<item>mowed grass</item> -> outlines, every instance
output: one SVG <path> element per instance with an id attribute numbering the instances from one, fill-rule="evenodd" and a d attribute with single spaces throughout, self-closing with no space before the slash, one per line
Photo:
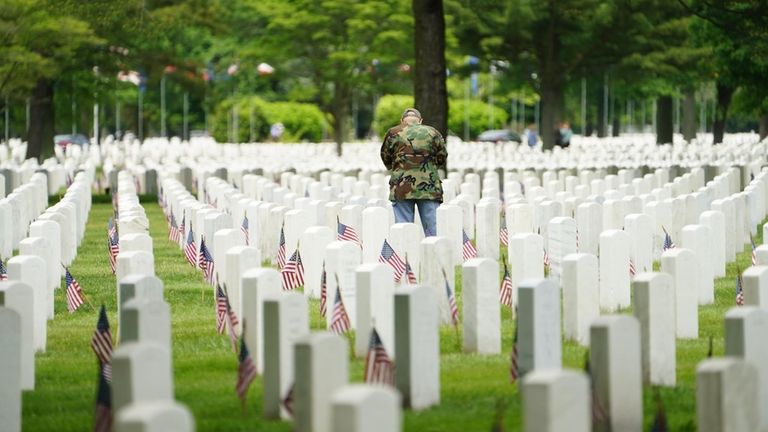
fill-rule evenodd
<path id="1" fill-rule="evenodd" d="M 262 386 L 260 376 L 252 384 L 244 413 L 234 391 L 238 362 L 227 337 L 216 333 L 212 289 L 202 282 L 200 273 L 189 266 L 177 246 L 167 240 L 167 227 L 161 210 L 156 203 L 143 203 L 149 217 L 154 247 L 156 275 L 164 281 L 166 301 L 171 305 L 175 399 L 191 408 L 199 431 L 291 431 L 293 426 L 288 422 L 265 420 L 262 416 Z M 116 281 L 110 270 L 106 253 L 106 223 L 112 211 L 110 204 L 94 204 L 88 223 L 86 235 L 71 271 L 78 280 L 95 309 L 86 304 L 74 314 L 67 313 L 64 290 L 57 290 L 55 298 L 56 318 L 49 322 L 47 351 L 36 356 L 36 390 L 23 394 L 23 430 L 28 431 L 80 431 L 92 428 L 98 366 L 90 347 L 90 339 L 96 324 L 99 304 L 106 304 L 113 332 L 116 336 Z M 502 310 L 502 354 L 487 356 L 462 353 L 454 328 L 449 326 L 441 327 L 441 401 L 439 406 L 420 412 L 404 411 L 404 429 L 411 431 L 490 431 L 497 417 L 503 417 L 504 430 L 521 430 L 522 418 L 518 385 L 509 383 L 509 357 L 515 327 L 508 310 Z M 695 367 L 707 354 L 712 335 L 715 356 L 723 354 L 723 321 L 725 312 L 734 305 L 736 268 L 746 269 L 750 264 L 750 254 L 746 246 L 736 263 L 728 264 L 727 277 L 716 280 L 716 304 L 699 308 L 700 336 L 697 340 L 677 340 L 677 386 L 673 388 L 646 388 L 644 392 L 645 429 L 649 428 L 655 414 L 655 395 L 659 393 L 666 409 L 670 430 L 681 431 L 696 430 L 695 411 Z M 565 367 L 583 369 L 586 349 L 570 341 L 563 341 L 563 360 Z M 364 360 L 350 357 L 350 382 L 362 382 Z M 311 325 L 313 329 L 324 329 L 317 300 L 310 300 Z M 461 274 L 456 272 L 457 299 L 461 310 Z M 349 334 L 351 348 L 354 334 Z M 761 243 L 760 230 L 756 242 Z"/>

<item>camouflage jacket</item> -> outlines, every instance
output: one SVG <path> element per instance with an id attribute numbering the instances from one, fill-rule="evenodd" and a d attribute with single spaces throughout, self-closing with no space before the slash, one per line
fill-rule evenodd
<path id="1" fill-rule="evenodd" d="M 429 126 L 420 124 L 406 125 L 401 124 L 388 130 L 380 151 L 381 159 L 391 175 L 389 183 L 390 187 L 390 200 L 423 199 L 434 200 L 442 202 L 443 192 L 441 181 L 438 175 L 438 169 L 446 170 L 447 149 L 442 135 L 435 129 Z"/>

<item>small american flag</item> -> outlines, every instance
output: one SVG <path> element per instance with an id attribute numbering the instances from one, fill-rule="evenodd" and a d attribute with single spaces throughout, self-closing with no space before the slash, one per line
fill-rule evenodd
<path id="1" fill-rule="evenodd" d="M 379 262 L 387 264 L 393 269 L 394 273 L 395 282 L 399 282 L 406 269 L 405 263 L 394 250 L 385 238 L 379 259 Z"/>
<path id="2" fill-rule="evenodd" d="M 282 269 L 285 265 L 285 245 L 284 224 L 280 231 L 279 242 L 277 256 L 277 264 L 279 269 Z"/>
<path id="3" fill-rule="evenodd" d="M 177 242 L 181 242 L 186 229 L 185 224 L 185 214 L 184 216 L 183 214 L 181 223 L 178 228 L 176 236 L 176 240 Z"/>
<path id="4" fill-rule="evenodd" d="M 477 257 L 477 250 L 471 241 L 466 232 L 466 231 L 462 230 L 463 238 L 463 244 L 462 248 L 463 258 L 464 261 Z"/>
<path id="5" fill-rule="evenodd" d="M 510 382 L 513 383 L 518 380 L 520 375 L 519 371 L 518 358 L 518 340 L 519 324 L 519 320 L 516 320 L 514 337 L 513 340 L 513 344 L 510 357 Z"/>
<path id="6" fill-rule="evenodd" d="M 330 330 L 334 333 L 342 335 L 348 331 L 351 327 L 350 321 L 342 300 L 340 287 L 337 282 L 337 287 L 332 318 L 330 325 Z"/>
<path id="7" fill-rule="evenodd" d="M 102 372 L 105 376 L 107 382 L 111 382 L 111 359 L 113 344 L 113 342 L 109 324 L 104 304 L 102 305 L 100 311 L 96 329 L 92 337 L 91 344 L 92 349 L 100 363 L 103 367 Z"/>
<path id="8" fill-rule="evenodd" d="M 97 390 L 97 396 L 94 417 L 94 432 L 111 432 L 113 420 L 110 383 L 111 379 L 111 372 L 107 370 L 109 366 L 108 364 L 99 364 L 99 378 Z"/>
<path id="9" fill-rule="evenodd" d="M 455 296 L 453 291 L 450 286 L 448 281 L 446 277 L 445 282 L 445 286 L 447 298 L 448 303 L 450 311 L 452 324 L 457 327 L 459 323 L 458 309 Z"/>
<path id="10" fill-rule="evenodd" d="M 171 211 L 170 216 L 169 230 L 168 239 L 177 243 L 178 243 L 179 239 L 179 229 L 174 215 Z"/>
<path id="11" fill-rule="evenodd" d="M 110 217 L 110 218 L 108 222 L 108 237 L 112 237 L 116 235 L 117 233 L 117 229 L 115 221 L 113 217 Z"/>
<path id="12" fill-rule="evenodd" d="M 744 306 L 743 278 L 739 269 L 736 281 L 736 292 L 735 301 L 737 306 Z"/>
<path id="13" fill-rule="evenodd" d="M 631 257 L 629 260 L 629 272 L 630 276 L 635 276 L 636 274 L 636 267 L 634 262 Z"/>
<path id="14" fill-rule="evenodd" d="M 501 220 L 500 237 L 500 241 L 502 245 L 507 246 L 509 245 L 509 238 L 508 231 L 505 214 L 502 211 Z"/>
<path id="15" fill-rule="evenodd" d="M 512 283 L 510 273 L 505 261 L 504 263 L 504 275 L 502 279 L 499 296 L 500 302 L 503 305 L 511 308 L 513 306 L 512 297 L 513 290 L 512 289 Z"/>
<path id="16" fill-rule="evenodd" d="M 119 252 L 119 236 L 117 231 L 116 226 L 112 218 L 110 218 L 108 225 L 108 256 L 112 273 L 115 274 L 116 268 L 116 259 Z"/>
<path id="17" fill-rule="evenodd" d="M 676 244 L 672 241 L 671 237 L 665 228 L 662 225 L 662 227 L 664 234 L 663 251 L 666 251 L 670 249 L 676 248 Z"/>
<path id="18" fill-rule="evenodd" d="M 348 241 L 353 242 L 359 246 L 361 246 L 361 243 L 357 234 L 355 230 L 350 226 L 344 224 L 340 222 L 337 217 L 337 240 L 342 241 Z"/>
<path id="19" fill-rule="evenodd" d="M 320 307 L 320 313 L 322 317 L 326 317 L 327 309 L 327 276 L 325 268 L 325 262 L 323 262 L 321 279 L 320 296 L 319 309 Z"/>
<path id="20" fill-rule="evenodd" d="M 78 309 L 84 302 L 83 294 L 80 286 L 76 279 L 72 275 L 68 268 L 65 271 L 66 293 L 67 304 L 69 312 L 72 313 Z"/>
<path id="21" fill-rule="evenodd" d="M 249 244 L 249 224 L 248 220 L 247 215 L 245 215 L 243 221 L 241 225 L 241 230 L 243 233 L 245 239 L 245 243 L 247 247 Z"/>
<path id="22" fill-rule="evenodd" d="M 226 286 L 224 286 L 224 299 L 226 310 L 227 322 L 228 320 L 229 335 L 231 340 L 232 348 L 233 352 L 237 352 L 237 341 L 236 328 L 239 323 L 239 321 L 234 311 L 231 307 L 226 290 Z"/>
<path id="23" fill-rule="evenodd" d="M 753 266 L 757 266 L 757 259 L 756 244 L 750 232 L 751 252 L 751 261 Z"/>
<path id="24" fill-rule="evenodd" d="M 197 250 L 195 242 L 193 230 L 191 226 L 190 227 L 186 243 L 184 248 L 184 252 L 187 259 L 190 264 L 195 267 L 197 263 Z"/>
<path id="25" fill-rule="evenodd" d="M 1 257 L 0 259 L 0 281 L 3 281 L 8 279 L 6 266 L 5 265 Z"/>
<path id="26" fill-rule="evenodd" d="M 589 350 L 585 354 L 586 359 L 585 362 L 584 370 L 590 380 L 591 394 L 591 404 L 592 418 L 593 426 L 603 422 L 607 418 L 607 414 L 603 405 L 597 393 L 595 384 L 592 378 L 589 357 Z"/>
<path id="27" fill-rule="evenodd" d="M 223 334 L 226 327 L 227 308 L 228 302 L 227 298 L 221 286 L 217 286 L 216 293 L 216 326 L 218 334 Z"/>
<path id="28" fill-rule="evenodd" d="M 304 286 L 304 268 L 298 248 L 291 256 L 284 267 L 282 268 L 281 272 L 284 290 L 293 290 L 300 286 Z"/>
<path id="29" fill-rule="evenodd" d="M 406 254 L 406 259 L 405 263 L 406 271 L 405 269 L 406 280 L 408 284 L 414 285 L 418 283 L 416 276 L 412 268 L 409 263 Z"/>
<path id="30" fill-rule="evenodd" d="M 257 374 L 256 366 L 255 365 L 245 342 L 245 338 L 243 337 L 240 342 L 239 364 L 238 371 L 238 377 L 236 385 L 236 392 L 242 403 L 245 404 L 245 401 L 250 384 L 255 378 Z"/>
<path id="31" fill-rule="evenodd" d="M 212 256 L 209 251 L 203 238 L 201 238 L 200 250 L 199 259 L 199 266 L 203 271 L 205 280 L 211 285 L 214 285 L 215 264 Z"/>
<path id="32" fill-rule="evenodd" d="M 378 333 L 374 327 L 371 332 L 369 347 L 365 365 L 365 374 L 364 383 L 379 383 L 394 386 L 394 370 L 395 366 L 393 361 L 389 357 Z"/>
<path id="33" fill-rule="evenodd" d="M 551 264 L 547 249 L 546 248 L 543 248 L 543 266 L 544 264 L 545 269 L 549 269 Z"/>

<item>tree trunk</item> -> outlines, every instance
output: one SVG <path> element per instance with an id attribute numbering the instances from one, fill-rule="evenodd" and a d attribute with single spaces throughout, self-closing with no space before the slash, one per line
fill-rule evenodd
<path id="1" fill-rule="evenodd" d="M 541 97 L 542 97 L 541 110 L 541 129 L 540 134 L 542 138 L 544 150 L 553 149 L 555 142 L 556 132 L 562 120 L 563 104 L 563 92 L 561 84 L 556 77 L 549 85 L 543 79 Z"/>
<path id="2" fill-rule="evenodd" d="M 717 81 L 716 85 L 717 95 L 717 103 L 715 115 L 715 120 L 713 126 L 713 143 L 716 144 L 722 143 L 725 130 L 725 125 L 727 118 L 727 113 L 734 90 L 733 88 Z"/>
<path id="3" fill-rule="evenodd" d="M 558 23 L 557 8 L 554 0 L 549 0 L 547 5 L 548 15 L 545 30 L 537 47 L 539 54 L 541 74 L 541 114 L 540 135 L 542 139 L 543 150 L 552 149 L 555 143 L 555 132 L 562 120 L 563 98 L 563 81 L 562 71 L 559 59 L 561 45 L 558 30 Z"/>
<path id="4" fill-rule="evenodd" d="M 616 137 L 620 136 L 621 128 L 621 124 L 619 115 L 616 112 L 615 107 L 614 110 L 612 121 L 612 137 Z"/>
<path id="5" fill-rule="evenodd" d="M 607 87 L 603 85 L 600 90 L 600 98 L 598 102 L 597 119 L 597 135 L 602 138 L 607 136 L 607 125 L 605 113 L 607 107 L 604 102 L 607 97 Z"/>
<path id="6" fill-rule="evenodd" d="M 333 117 L 334 137 L 337 147 L 336 146 L 338 156 L 342 156 L 342 149 L 346 136 L 346 125 L 348 110 L 349 89 L 348 85 L 337 81 L 334 85 L 334 94 L 332 111 Z"/>
<path id="7" fill-rule="evenodd" d="M 445 137 L 448 131 L 448 104 L 446 82 L 445 38 L 445 23 L 442 0 L 413 0 L 412 5 L 414 17 L 414 46 L 415 50 L 414 85 L 415 106 L 421 113 L 425 123 L 434 127 Z"/>
<path id="8" fill-rule="evenodd" d="M 682 126 L 681 124 L 683 138 L 689 142 L 696 138 L 696 107 L 695 94 L 693 89 L 685 89 L 682 109 Z"/>
<path id="9" fill-rule="evenodd" d="M 760 140 L 761 140 L 765 139 L 768 134 L 768 114 L 763 113 L 760 117 L 759 122 L 759 134 Z"/>
<path id="10" fill-rule="evenodd" d="M 53 154 L 54 120 L 55 120 L 54 101 L 54 87 L 52 82 L 42 78 L 37 80 L 30 101 L 30 129 L 27 131 L 28 141 L 26 158 L 37 158 L 40 162 Z"/>
<path id="11" fill-rule="evenodd" d="M 657 144 L 671 144 L 673 141 L 673 132 L 674 128 L 673 123 L 673 100 L 671 96 L 662 96 L 657 99 L 657 116 L 656 120 L 657 130 L 656 129 L 657 137 Z"/>

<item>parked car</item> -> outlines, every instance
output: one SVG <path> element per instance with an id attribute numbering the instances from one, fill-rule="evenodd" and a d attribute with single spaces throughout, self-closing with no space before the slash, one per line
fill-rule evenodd
<path id="1" fill-rule="evenodd" d="M 511 142 L 509 141 L 520 143 L 521 139 L 520 135 L 514 131 L 503 129 L 498 130 L 488 130 L 483 132 L 477 137 L 476 141 L 485 142 Z"/>
<path id="2" fill-rule="evenodd" d="M 82 147 L 87 147 L 90 143 L 88 137 L 82 134 L 63 134 L 54 136 L 54 142 L 56 146 L 61 147 L 64 152 L 69 145 L 78 145 Z"/>

